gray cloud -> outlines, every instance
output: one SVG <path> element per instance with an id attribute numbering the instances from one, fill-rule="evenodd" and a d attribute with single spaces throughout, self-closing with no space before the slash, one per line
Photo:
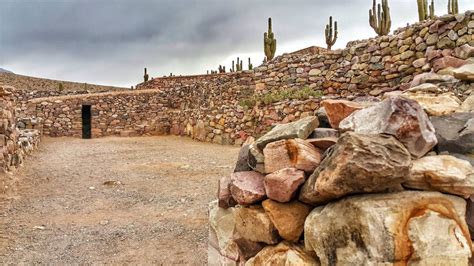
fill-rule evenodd
<path id="1" fill-rule="evenodd" d="M 314 45 L 324 46 L 324 27 L 330 14 L 337 19 L 340 27 L 340 36 L 336 48 L 344 47 L 347 41 L 375 36 L 368 24 L 368 9 L 371 5 L 371 0 L 242 0 L 235 1 L 215 0 L 156 0 L 152 1 L 110 0 L 0 0 L 0 66 L 22 74 L 58 79 L 126 86 L 134 85 L 141 81 L 143 67 L 148 67 L 152 76 L 162 76 L 171 72 L 175 74 L 194 74 L 205 73 L 207 69 L 214 69 L 220 64 L 230 65 L 231 59 L 239 55 L 252 58 L 254 65 L 259 64 L 263 58 L 262 49 L 262 36 L 266 28 L 266 18 L 272 17 L 279 46 L 277 50 L 279 54 Z M 417 21 L 416 0 L 391 0 L 393 29 Z M 446 0 L 436 0 L 438 14 L 446 13 Z M 461 10 L 474 9 L 474 4 L 469 1 L 460 1 Z"/>

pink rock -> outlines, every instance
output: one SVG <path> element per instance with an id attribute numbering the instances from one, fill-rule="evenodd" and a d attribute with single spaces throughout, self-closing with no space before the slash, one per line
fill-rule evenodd
<path id="1" fill-rule="evenodd" d="M 229 187 L 232 197 L 238 204 L 243 205 L 250 205 L 256 203 L 265 199 L 266 195 L 264 185 L 264 176 L 258 172 L 250 171 L 244 172 L 239 172 L 231 174 L 231 181 Z"/>
<path id="2" fill-rule="evenodd" d="M 440 58 L 433 61 L 432 63 L 432 67 L 435 72 L 437 72 L 440 70 L 450 67 L 457 68 L 462 66 L 467 62 L 464 60 L 460 59 L 450 56 L 446 56 L 441 58 Z"/>
<path id="3" fill-rule="evenodd" d="M 225 176 L 227 177 L 223 177 L 219 180 L 218 189 L 218 204 L 220 208 L 222 208 L 226 209 L 232 207 L 234 207 L 236 204 L 235 200 L 233 199 L 229 189 L 229 186 L 231 182 L 231 177 L 229 176 Z"/>
<path id="4" fill-rule="evenodd" d="M 283 203 L 291 201 L 294 196 L 295 196 L 298 189 L 305 181 L 305 172 L 294 168 L 285 168 L 273 173 L 266 176 L 264 180 L 264 184 L 267 195 L 270 199 Z"/>
<path id="5" fill-rule="evenodd" d="M 315 147 L 323 151 L 325 151 L 332 146 L 337 143 L 338 138 L 334 137 L 326 137 L 328 138 L 310 139 L 306 140 L 313 145 Z"/>
<path id="6" fill-rule="evenodd" d="M 432 61 L 434 59 L 438 58 L 442 56 L 442 52 L 443 51 L 439 50 L 430 49 L 426 51 L 425 56 L 426 57 L 428 61 Z"/>
<path id="7" fill-rule="evenodd" d="M 285 168 L 295 168 L 310 173 L 314 171 L 321 161 L 321 155 L 319 150 L 306 141 L 301 139 L 291 139 L 287 140 L 282 140 L 270 143 L 264 148 L 265 173 L 272 173 Z"/>
<path id="8" fill-rule="evenodd" d="M 329 121 L 332 128 L 339 128 L 339 124 L 343 119 L 347 117 L 354 112 L 358 110 L 363 109 L 362 105 L 354 102 L 343 100 L 326 100 L 321 103 L 325 110 Z"/>

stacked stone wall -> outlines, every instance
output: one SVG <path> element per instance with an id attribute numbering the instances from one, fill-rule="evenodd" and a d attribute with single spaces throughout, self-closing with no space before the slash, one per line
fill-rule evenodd
<path id="1" fill-rule="evenodd" d="M 252 71 L 221 74 L 156 78 L 136 86 L 137 90 L 120 93 L 104 93 L 66 97 L 51 97 L 28 100 L 30 107 L 22 106 L 22 115 L 45 118 L 45 135 L 58 136 L 80 136 L 81 129 L 80 105 L 88 101 L 92 104 L 94 136 L 153 134 L 157 132 L 164 134 L 187 135 L 199 140 L 224 144 L 240 144 L 249 136 L 260 136 L 276 124 L 291 122 L 307 116 L 314 115 L 321 100 L 336 98 L 353 99 L 359 96 L 372 96 L 380 98 L 387 92 L 407 90 L 412 84 L 420 83 L 420 79 L 414 82 L 414 77 L 430 71 L 434 76 L 425 77 L 421 83 L 428 81 L 438 83 L 445 92 L 451 91 L 462 101 L 472 92 L 472 83 L 453 80 L 452 69 L 468 63 L 473 54 L 474 14 L 470 11 L 462 15 L 442 17 L 397 30 L 394 35 L 379 37 L 367 40 L 351 42 L 345 49 L 333 51 L 312 47 L 278 57 Z M 272 93 L 291 90 L 298 91 L 307 87 L 320 95 L 303 99 L 266 101 Z M 255 103 L 250 106 L 242 103 L 251 98 Z M 150 102 L 159 106 L 148 107 Z M 130 118 L 129 113 L 135 114 Z"/>

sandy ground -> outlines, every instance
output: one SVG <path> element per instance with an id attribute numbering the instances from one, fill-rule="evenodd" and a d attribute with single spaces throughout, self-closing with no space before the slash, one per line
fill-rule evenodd
<path id="1" fill-rule="evenodd" d="M 26 160 L 25 166 L 15 173 L 21 180 L 16 198 L 12 199 L 0 211 L 0 239 L 3 244 L 0 248 L 0 264 L 137 264 L 174 265 L 178 264 L 205 265 L 207 256 L 207 203 L 214 199 L 218 177 L 231 173 L 239 148 L 195 142 L 185 138 L 171 137 L 141 137 L 137 138 L 107 138 L 88 140 L 66 138 L 44 139 L 39 150 Z"/>

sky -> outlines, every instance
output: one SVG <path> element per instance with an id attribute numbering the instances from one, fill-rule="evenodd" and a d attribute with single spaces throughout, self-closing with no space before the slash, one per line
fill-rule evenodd
<path id="1" fill-rule="evenodd" d="M 147 66 L 150 76 L 202 74 L 221 65 L 230 67 L 232 60 L 239 56 L 247 68 L 247 58 L 251 57 L 254 66 L 260 65 L 263 59 L 263 34 L 267 29 L 267 18 L 272 17 L 277 46 L 277 55 L 315 45 L 325 47 L 324 29 L 330 15 L 338 21 L 339 37 L 334 48 L 343 48 L 348 41 L 374 37 L 375 33 L 368 23 L 368 11 L 372 4 L 372 0 L 0 0 L 0 67 L 25 75 L 63 80 L 129 87 L 143 81 L 143 68 Z M 418 20 L 416 0 L 389 0 L 392 19 L 392 30 Z M 435 0 L 436 15 L 447 14 L 447 0 Z M 460 12 L 474 9 L 474 0 L 459 0 Z"/>

